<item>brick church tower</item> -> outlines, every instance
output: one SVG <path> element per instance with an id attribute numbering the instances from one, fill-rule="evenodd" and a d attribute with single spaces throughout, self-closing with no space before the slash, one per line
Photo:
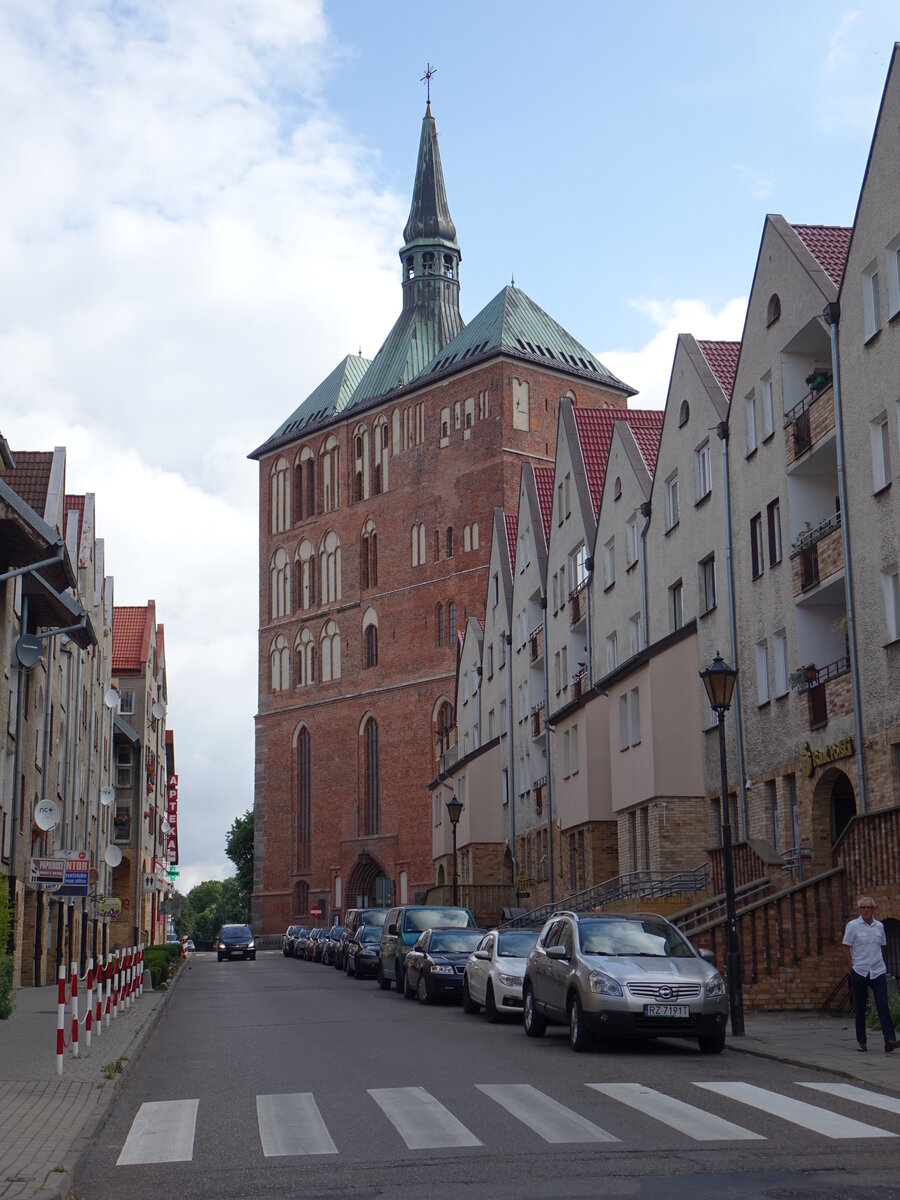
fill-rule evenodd
<path id="1" fill-rule="evenodd" d="M 413 902 L 432 882 L 430 781 L 437 772 L 443 731 L 452 725 L 458 638 L 469 616 L 484 616 L 493 510 L 516 511 L 521 463 L 552 465 L 560 396 L 569 396 L 577 406 L 624 408 L 631 390 L 517 288 L 507 286 L 466 326 L 459 310 L 461 254 L 447 199 L 430 102 L 423 121 L 410 214 L 403 233 L 401 314 L 372 362 L 348 355 L 252 456 L 260 465 L 260 530 L 259 706 L 256 719 L 254 928 L 261 934 L 278 932 L 319 904 L 327 917 L 352 905 Z M 497 801 L 472 795 L 470 803 Z"/>

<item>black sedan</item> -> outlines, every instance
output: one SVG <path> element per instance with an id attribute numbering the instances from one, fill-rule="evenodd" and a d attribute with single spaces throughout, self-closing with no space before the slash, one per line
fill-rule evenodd
<path id="1" fill-rule="evenodd" d="M 296 935 L 300 928 L 299 926 L 291 925 L 286 930 L 282 940 L 282 950 L 283 956 L 288 957 L 293 956 L 294 950 L 294 944 Z"/>
<path id="2" fill-rule="evenodd" d="M 298 959 L 305 959 L 306 940 L 310 931 L 309 927 L 299 926 L 295 928 L 296 932 L 293 941 L 293 956 Z"/>
<path id="3" fill-rule="evenodd" d="M 357 930 L 355 936 L 345 945 L 345 973 L 356 978 L 376 977 L 382 930 L 380 926 L 362 925 Z"/>
<path id="4" fill-rule="evenodd" d="M 327 937 L 328 931 L 323 928 L 318 927 L 310 930 L 306 940 L 305 955 L 306 961 L 313 962 L 319 962 L 321 959 L 324 938 Z"/>
<path id="5" fill-rule="evenodd" d="M 328 932 L 322 944 L 321 962 L 325 965 L 335 965 L 335 957 L 337 949 L 340 944 L 343 931 L 343 927 L 339 924 L 334 924 Z"/>
<path id="6" fill-rule="evenodd" d="M 460 1001 L 466 962 L 484 937 L 484 930 L 464 928 L 439 928 L 423 932 L 407 955 L 404 968 L 403 993 L 406 998 L 416 997 L 423 1005 L 446 996 Z"/>

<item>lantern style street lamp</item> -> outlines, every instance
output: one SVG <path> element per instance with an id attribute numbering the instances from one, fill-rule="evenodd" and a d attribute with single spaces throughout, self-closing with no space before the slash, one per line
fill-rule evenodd
<path id="1" fill-rule="evenodd" d="M 721 783 L 721 814 L 726 906 L 727 940 L 726 970 L 732 1036 L 742 1036 L 744 1032 L 741 968 L 741 958 L 737 930 L 732 837 L 728 796 L 726 750 L 724 726 L 724 717 L 731 703 L 738 670 L 726 664 L 718 651 L 711 665 L 700 673 L 711 707 L 716 715 L 718 725 Z"/>
<path id="2" fill-rule="evenodd" d="M 446 806 L 451 824 L 452 836 L 452 905 L 456 906 L 458 902 L 457 840 L 457 826 L 464 806 L 454 793 L 446 803 Z"/>

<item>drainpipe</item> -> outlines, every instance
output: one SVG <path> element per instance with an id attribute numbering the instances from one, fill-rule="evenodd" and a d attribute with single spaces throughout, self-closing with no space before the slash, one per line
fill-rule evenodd
<path id="1" fill-rule="evenodd" d="M 854 605 L 850 526 L 847 502 L 845 446 L 844 442 L 838 335 L 838 326 L 840 318 L 840 304 L 836 301 L 825 306 L 823 315 L 830 329 L 833 381 L 833 397 L 835 420 L 838 486 L 841 515 L 842 547 L 844 559 L 844 585 L 847 616 L 850 667 L 854 706 L 854 727 L 857 749 L 857 767 L 860 814 L 866 814 L 867 806 L 860 683 Z"/>
<path id="2" fill-rule="evenodd" d="M 549 686 L 546 593 L 541 598 L 544 652 L 544 666 L 543 670 L 545 707 L 545 739 L 547 766 L 547 819 L 548 841 L 548 902 L 552 904 L 554 900 L 553 839 L 552 771 L 550 738 L 551 728 L 549 721 Z"/>
<path id="3" fill-rule="evenodd" d="M 642 622 L 643 644 L 643 649 L 647 648 L 649 644 L 648 584 L 646 553 L 646 535 L 649 528 L 651 513 L 651 506 L 649 500 L 641 503 L 640 510 L 641 514 L 645 519 L 640 536 L 640 554 L 643 616 Z"/>
<path id="4" fill-rule="evenodd" d="M 514 883 L 516 908 L 519 900 L 518 883 L 519 872 L 516 851 L 515 776 L 515 754 L 512 733 L 512 718 L 513 708 L 511 631 L 502 635 L 507 648 L 506 661 L 508 688 L 507 735 L 508 745 L 508 788 L 507 801 L 509 809 L 510 839 L 510 847 L 514 873 Z"/>
<path id="5" fill-rule="evenodd" d="M 592 628 L 591 597 L 593 580 L 594 562 L 593 557 L 588 557 L 584 560 L 587 574 L 587 580 L 585 589 L 586 595 L 586 620 L 587 642 L 587 686 L 589 691 L 593 686 L 592 651 Z M 545 656 L 547 649 L 545 643 Z"/>
<path id="6" fill-rule="evenodd" d="M 728 589 L 728 603 L 732 664 L 738 667 L 738 652 L 731 522 L 730 484 L 728 450 L 728 421 L 722 421 L 715 428 L 722 445 L 723 483 L 725 507 L 725 528 L 726 574 Z M 739 777 L 738 784 L 741 835 L 745 840 L 748 836 L 746 785 L 747 776 L 745 767 L 742 722 L 742 709 L 740 691 L 740 674 L 736 677 L 733 708 L 735 719 L 736 741 Z"/>
<path id="7" fill-rule="evenodd" d="M 13 787 L 11 801 L 11 838 L 9 886 L 9 898 L 12 911 L 8 946 L 0 948 L 4 952 L 12 953 L 18 928 L 17 921 L 16 886 L 18 829 L 17 831 L 17 817 L 22 791 L 19 777 L 21 769 L 26 673 L 26 669 L 20 662 L 17 667 L 16 692 L 17 696 L 15 740 L 13 762 Z M 28 596 L 22 596 L 21 605 L 20 635 L 27 633 L 28 610 Z"/>

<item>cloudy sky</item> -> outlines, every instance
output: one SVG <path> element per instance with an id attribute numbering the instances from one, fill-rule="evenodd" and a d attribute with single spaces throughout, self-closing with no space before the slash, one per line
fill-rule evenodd
<path id="1" fill-rule="evenodd" d="M 73 0 L 66 4 L 3 0 L 0 6 L 0 428 L 15 451 L 67 446 L 69 492 L 94 492 L 117 603 L 140 604 L 153 597 L 166 628 L 170 706 L 180 781 L 181 888 L 232 873 L 223 851 L 228 825 L 252 805 L 257 613 L 257 470 L 247 458 L 348 351 L 373 356 L 400 308 L 399 244 L 408 208 L 424 101 L 423 70 L 436 63 L 432 97 L 450 203 L 462 250 L 462 309 L 469 319 L 514 276 L 517 284 L 641 393 L 637 405 L 662 407 L 677 333 L 738 338 L 765 214 L 778 211 L 794 222 L 851 224 L 896 28 L 895 2 L 726 5 L 647 2 L 624 14 L 599 0 L 435 0 L 430 5 L 368 0 Z"/>

